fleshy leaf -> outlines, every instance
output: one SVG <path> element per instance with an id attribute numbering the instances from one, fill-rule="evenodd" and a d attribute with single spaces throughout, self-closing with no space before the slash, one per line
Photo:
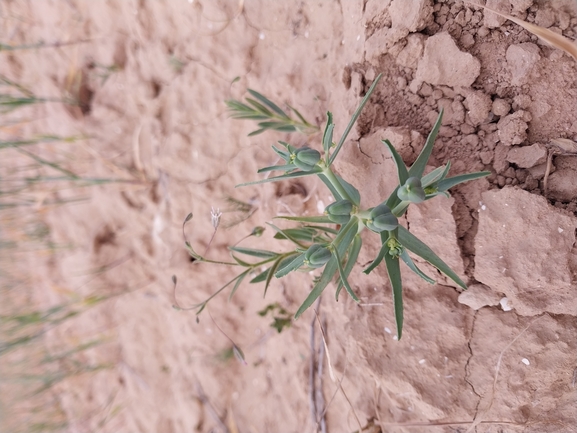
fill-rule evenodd
<path id="1" fill-rule="evenodd" d="M 333 134 L 334 128 L 333 117 L 331 112 L 327 112 L 327 124 L 324 132 L 322 141 L 323 145 L 323 149 L 325 153 L 325 157 L 328 163 L 329 153 L 330 149 L 332 145 Z"/>

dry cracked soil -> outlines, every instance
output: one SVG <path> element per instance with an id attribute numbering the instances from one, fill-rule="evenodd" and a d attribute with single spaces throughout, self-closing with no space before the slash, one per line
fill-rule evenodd
<path id="1" fill-rule="evenodd" d="M 78 103 L 45 102 L 6 114 L 0 128 L 3 141 L 49 134 L 83 139 L 34 145 L 28 150 L 86 177 L 122 180 L 101 186 L 33 187 L 33 206 L 18 208 L 21 222 L 32 220 L 44 227 L 43 241 L 52 248 L 28 249 L 3 261 L 27 279 L 8 298 L 2 309 L 31 306 L 44 310 L 71 301 L 108 297 L 56 326 L 45 326 L 42 344 L 50 354 L 97 339 L 99 343 L 70 354 L 79 364 L 107 366 L 96 371 L 71 374 L 54 384 L 42 397 L 61 413 L 65 432 L 354 432 L 550 432 L 576 432 L 577 288 L 577 62 L 570 55 L 550 46 L 516 24 L 469 2 L 433 0 L 247 1 L 13 0 L 0 3 L 0 42 L 14 46 L 42 42 L 45 46 L 0 51 L 0 74 L 43 97 L 72 99 Z M 430 166 L 435 167 L 451 160 L 453 174 L 487 169 L 491 176 L 454 188 L 452 195 L 409 208 L 405 224 L 436 251 L 470 286 L 465 292 L 434 269 L 421 265 L 438 280 L 433 286 L 404 271 L 405 327 L 401 341 L 396 339 L 390 287 L 383 267 L 367 277 L 360 271 L 377 254 L 379 243 L 368 232 L 350 283 L 361 299 L 359 306 L 343 295 L 336 303 L 329 285 L 317 317 L 325 324 L 325 347 L 312 308 L 279 335 L 258 312 L 274 302 L 293 314 L 311 289 L 311 275 L 293 274 L 272 283 L 264 300 L 261 285 L 242 285 L 229 302 L 226 292 L 212 301 L 197 323 L 195 312 L 175 310 L 171 277 L 178 276 L 178 302 L 185 307 L 201 301 L 234 276 L 230 268 L 192 263 L 183 246 L 181 225 L 188 212 L 195 213 L 186 233 L 197 250 L 203 251 L 212 236 L 211 206 L 225 211 L 209 255 L 226 260 L 227 247 L 277 215 L 315 215 L 331 202 L 330 191 L 311 178 L 235 189 L 237 184 L 258 178 L 257 168 L 276 162 L 269 146 L 279 139 L 320 149 L 321 136 L 269 132 L 247 138 L 255 124 L 230 118 L 223 101 L 243 97 L 249 87 L 284 105 L 290 104 L 322 129 L 328 109 L 334 113 L 337 138 L 378 73 L 384 75 L 336 161 L 336 170 L 360 190 L 364 207 L 374 206 L 393 189 L 396 178 L 393 162 L 381 140 L 388 137 L 408 164 L 413 163 L 441 108 L 445 114 Z M 569 0 L 486 0 L 488 6 L 574 39 L 577 35 L 577 2 Z M 27 155 L 2 149 L 2 172 L 23 164 Z M 26 411 L 1 414 L 9 432 L 27 423 Z M 261 238 L 243 240 L 245 246 L 278 249 L 269 228 Z M 244 351 L 246 365 L 230 357 L 232 340 Z M 17 224 L 3 228 L 5 238 L 20 232 Z M 56 200 L 81 200 L 54 207 Z"/>

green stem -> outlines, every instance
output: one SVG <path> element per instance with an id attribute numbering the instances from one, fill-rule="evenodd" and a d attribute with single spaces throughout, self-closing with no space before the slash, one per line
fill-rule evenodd
<path id="1" fill-rule="evenodd" d="M 409 201 L 401 201 L 391 212 L 397 217 L 399 217 L 403 215 L 406 209 L 407 209 L 411 202 Z"/>
<path id="2" fill-rule="evenodd" d="M 331 167 L 325 167 L 322 173 L 327 179 L 338 193 L 343 197 L 341 198 L 348 200 L 352 203 L 354 202 L 343 187 L 330 168 Z"/>

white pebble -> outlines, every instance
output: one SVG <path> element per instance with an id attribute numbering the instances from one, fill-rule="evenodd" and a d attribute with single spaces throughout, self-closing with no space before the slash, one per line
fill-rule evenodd
<path id="1" fill-rule="evenodd" d="M 391 334 L 392 332 L 390 328 L 386 327 L 385 326 L 384 330 L 386 333 Z"/>
<path id="2" fill-rule="evenodd" d="M 528 365 L 526 366 L 530 365 L 530 361 L 526 358 L 524 358 L 521 360 L 523 364 Z"/>
<path id="3" fill-rule="evenodd" d="M 503 311 L 508 311 L 512 310 L 512 308 L 507 297 L 503 297 L 500 301 L 500 304 Z"/>
<path id="4" fill-rule="evenodd" d="M 421 359 L 420 361 L 419 359 L 419 364 L 421 364 L 421 365 L 427 362 L 426 361 L 425 359 Z"/>
<path id="5" fill-rule="evenodd" d="M 317 203 L 317 209 L 319 213 L 323 213 L 325 209 L 324 201 L 320 200 Z"/>
<path id="6" fill-rule="evenodd" d="M 560 232 L 561 234 L 564 230 L 560 227 L 558 229 L 559 234 Z"/>

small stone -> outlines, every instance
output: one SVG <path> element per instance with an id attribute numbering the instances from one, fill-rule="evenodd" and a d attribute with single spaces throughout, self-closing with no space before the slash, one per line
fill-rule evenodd
<path id="1" fill-rule="evenodd" d="M 407 67 L 412 69 L 416 69 L 420 58 L 423 53 L 425 36 L 419 33 L 411 34 L 407 37 L 407 43 L 397 56 L 396 59 L 396 63 L 404 67 Z"/>
<path id="2" fill-rule="evenodd" d="M 488 165 L 493 161 L 493 152 L 489 151 L 484 151 L 479 154 L 481 161 L 483 164 Z"/>
<path id="3" fill-rule="evenodd" d="M 493 101 L 492 106 L 492 110 L 495 115 L 500 116 L 504 116 L 508 114 L 511 108 L 511 104 L 509 104 L 506 100 L 498 98 Z"/>
<path id="4" fill-rule="evenodd" d="M 441 32 L 427 39 L 425 43 L 424 54 L 418 64 L 416 75 L 416 80 L 430 83 L 436 85 L 445 85 L 453 87 L 470 87 L 478 77 L 480 72 L 480 62 L 470 54 L 460 51 L 452 38 L 448 32 Z"/>
<path id="5" fill-rule="evenodd" d="M 545 173 L 547 169 L 547 163 L 543 163 L 532 167 L 528 169 L 528 171 L 532 178 L 539 180 L 544 178 Z M 554 172 L 556 168 L 553 164 L 551 164 L 550 173 Z"/>
<path id="6" fill-rule="evenodd" d="M 526 131 L 528 127 L 527 122 L 523 120 L 524 114 L 522 111 L 518 111 L 510 115 L 504 117 L 500 119 L 497 125 L 498 129 L 499 138 L 502 144 L 509 146 L 523 143 L 527 137 L 527 133 Z"/>
<path id="7" fill-rule="evenodd" d="M 464 103 L 467 109 L 468 118 L 473 126 L 476 126 L 486 121 L 492 108 L 492 102 L 490 96 L 480 91 L 465 91 L 465 99 Z"/>
<path id="8" fill-rule="evenodd" d="M 488 306 L 494 306 L 499 305 L 501 297 L 498 293 L 494 292 L 490 287 L 482 284 L 473 284 L 468 287 L 468 290 L 461 293 L 458 298 L 458 302 L 468 306 L 474 310 L 478 310 L 483 307 Z"/>
<path id="9" fill-rule="evenodd" d="M 524 43 L 520 44 L 511 44 L 507 50 L 506 55 L 507 63 L 512 74 L 511 83 L 514 86 L 521 86 L 528 83 L 533 69 L 536 64 L 540 59 L 540 50 L 538 46 L 532 43 Z"/>
<path id="10" fill-rule="evenodd" d="M 497 173 L 500 174 L 504 173 L 509 167 L 509 163 L 506 160 L 506 156 L 508 153 L 508 147 L 500 143 L 495 147 L 494 154 L 494 167 Z"/>
<path id="11" fill-rule="evenodd" d="M 548 181 L 548 195 L 551 197 L 564 202 L 568 202 L 577 198 L 577 171 L 569 168 L 562 168 L 549 176 Z"/>
<path id="12" fill-rule="evenodd" d="M 532 144 L 534 145 L 521 147 L 515 146 L 510 149 L 507 155 L 507 161 L 516 165 L 520 168 L 530 168 L 543 163 L 546 162 L 548 152 L 544 145 L 538 143 Z"/>
<path id="13" fill-rule="evenodd" d="M 485 10 L 483 24 L 488 28 L 499 28 L 506 22 L 506 18 L 492 12 Z M 509 0 L 487 0 L 486 5 L 487 7 L 502 13 L 505 14 L 510 14 L 510 4 Z"/>

